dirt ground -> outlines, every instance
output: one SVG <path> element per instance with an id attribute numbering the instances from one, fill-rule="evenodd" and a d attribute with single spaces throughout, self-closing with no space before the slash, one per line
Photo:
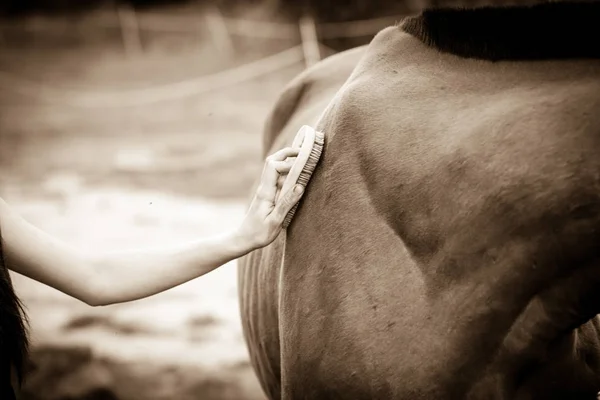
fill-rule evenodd
<path id="1" fill-rule="evenodd" d="M 223 90 L 140 107 L 77 108 L 49 95 L 41 102 L 34 92 L 24 96 L 18 91 L 23 82 L 38 84 L 40 96 L 48 85 L 79 91 L 141 88 L 198 77 L 284 50 L 292 45 L 280 41 L 267 46 L 237 44 L 238 57 L 224 62 L 210 43 L 189 40 L 181 45 L 146 49 L 144 54 L 127 58 L 118 44 L 60 46 L 38 38 L 27 44 L 11 45 L 5 35 L 0 60 L 0 71 L 5 78 L 0 81 L 0 195 L 29 221 L 48 232 L 75 245 L 95 251 L 162 245 L 215 234 L 235 226 L 242 219 L 250 187 L 262 169 L 260 133 L 266 115 L 284 84 L 302 69 L 302 64 Z M 132 303 L 93 308 L 27 278 L 13 274 L 16 289 L 26 306 L 31 321 L 34 361 L 23 399 L 50 400 L 260 399 L 264 398 L 250 366 L 241 331 L 237 301 L 235 263 L 231 263 L 201 278 L 157 296 Z"/>

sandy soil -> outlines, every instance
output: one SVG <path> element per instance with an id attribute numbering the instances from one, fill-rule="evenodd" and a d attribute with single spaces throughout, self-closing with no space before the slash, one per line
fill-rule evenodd
<path id="1" fill-rule="evenodd" d="M 249 189 L 260 172 L 260 134 L 263 120 L 282 86 L 303 67 L 299 65 L 261 79 L 218 92 L 150 106 L 119 109 L 79 109 L 16 94 L 5 83 L 0 92 L 0 195 L 32 223 L 66 241 L 92 250 L 113 249 L 162 245 L 218 233 L 233 227 L 242 220 Z M 263 397 L 249 364 L 241 332 L 234 262 L 201 278 L 157 296 L 132 303 L 93 308 L 21 276 L 14 275 L 15 286 L 30 313 L 35 362 L 25 390 L 25 399 L 117 399 L 121 400 L 186 399 L 259 399 Z M 210 46 L 182 49 L 158 56 L 155 51 L 126 61 L 119 48 L 67 49 L 38 46 L 14 46 L 0 55 L 0 68 L 16 77 L 41 83 L 88 89 L 125 86 L 140 86 L 194 77 L 221 68 Z M 286 47 L 281 42 L 272 49 L 262 49 L 264 56 Z M 258 58 L 256 50 L 243 57 Z"/>

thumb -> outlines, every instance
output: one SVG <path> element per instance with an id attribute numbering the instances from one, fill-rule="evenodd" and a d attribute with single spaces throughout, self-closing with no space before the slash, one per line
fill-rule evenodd
<path id="1" fill-rule="evenodd" d="M 293 189 L 288 191 L 281 199 L 276 206 L 276 210 L 277 216 L 281 219 L 283 219 L 295 204 L 299 201 L 303 194 L 305 187 L 299 184 L 296 184 Z"/>

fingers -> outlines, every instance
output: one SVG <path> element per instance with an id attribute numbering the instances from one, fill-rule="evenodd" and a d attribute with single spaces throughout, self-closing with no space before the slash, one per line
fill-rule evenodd
<path id="1" fill-rule="evenodd" d="M 260 184 L 256 194 L 256 197 L 272 206 L 275 201 L 277 195 L 278 189 L 282 184 L 284 179 L 281 175 L 286 174 L 290 171 L 297 156 L 299 153 L 299 148 L 286 147 L 272 154 L 268 157 L 266 159 Z M 293 158 L 289 160 L 288 158 Z"/>
<path id="2" fill-rule="evenodd" d="M 277 188 L 280 190 L 287 177 L 287 175 L 282 174 L 278 176 L 277 183 Z"/>
<path id="3" fill-rule="evenodd" d="M 274 153 L 268 157 L 266 161 L 268 162 L 269 160 L 274 161 L 284 161 L 286 158 L 291 157 L 296 157 L 299 153 L 300 148 L 296 148 L 286 147 Z"/>
<path id="4" fill-rule="evenodd" d="M 274 213 L 278 221 L 282 223 L 284 219 L 287 214 L 291 209 L 301 198 L 304 192 L 304 188 L 301 184 L 296 184 L 293 189 L 284 194 L 280 198 L 275 207 Z"/>
<path id="5" fill-rule="evenodd" d="M 280 161 L 268 160 L 265 164 L 265 166 L 257 194 L 260 199 L 274 203 L 278 187 L 282 184 L 285 178 L 284 174 L 287 174 L 293 166 L 294 161 Z"/>
<path id="6" fill-rule="evenodd" d="M 294 161 L 280 161 L 282 162 L 277 162 L 276 169 L 279 174 L 280 179 L 284 174 L 285 174 L 289 173 L 294 163 Z"/>

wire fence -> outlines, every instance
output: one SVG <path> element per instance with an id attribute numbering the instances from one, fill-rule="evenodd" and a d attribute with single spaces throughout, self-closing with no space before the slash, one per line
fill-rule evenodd
<path id="1" fill-rule="evenodd" d="M 211 24 L 210 19 L 218 18 L 230 35 L 253 38 L 276 39 L 295 39 L 299 37 L 298 23 L 290 23 L 241 19 L 225 17 L 216 7 L 208 8 L 208 12 L 201 16 L 179 15 L 170 15 L 165 13 L 149 12 L 136 12 L 132 7 L 122 6 L 117 8 L 115 13 L 101 12 L 94 14 L 94 18 L 85 21 L 87 25 L 103 28 L 135 29 L 141 31 L 172 33 L 192 33 L 199 32 L 205 29 L 204 24 Z M 339 22 L 322 22 L 317 24 L 317 31 L 321 39 L 349 38 L 373 35 L 385 26 L 394 25 L 402 16 L 387 16 L 373 19 Z M 33 23 L 27 26 L 28 29 L 43 31 L 56 29 L 65 23 L 51 19 L 38 19 Z M 7 21 L 2 21 L 0 25 L 7 25 Z"/>
<path id="2" fill-rule="evenodd" d="M 303 62 L 308 68 L 322 59 L 323 49 L 329 50 L 319 41 L 326 39 L 345 37 L 374 36 L 380 29 L 398 22 L 398 16 L 337 23 L 317 23 L 309 16 L 299 19 L 298 24 L 271 22 L 262 22 L 229 18 L 224 17 L 217 8 L 211 8 L 199 18 L 191 16 L 146 13 L 138 14 L 132 7 L 121 6 L 112 17 L 108 14 L 100 14 L 90 21 L 98 27 L 120 28 L 123 46 L 128 55 L 136 55 L 144 51 L 140 31 L 146 30 L 160 32 L 179 32 L 192 33 L 208 27 L 214 45 L 227 54 L 234 51 L 230 35 L 236 35 L 253 38 L 278 39 L 298 39 L 299 45 L 250 63 L 214 74 L 199 77 L 175 83 L 125 91 L 98 91 L 66 89 L 33 81 L 16 76 L 12 73 L 0 71 L 0 85 L 6 90 L 38 99 L 48 103 L 88 108 L 106 108 L 139 106 L 185 98 L 240 84 Z M 56 22 L 47 19 L 38 21 L 27 28 L 43 31 L 57 29 Z M 204 21 L 206 26 L 202 27 L 199 21 Z"/>
<path id="3" fill-rule="evenodd" d="M 68 89 L 42 84 L 17 77 L 13 74 L 0 71 L 0 84 L 8 90 L 24 95 L 34 97 L 45 102 L 85 108 L 109 108 L 139 106 L 153 104 L 165 101 L 176 100 L 209 92 L 214 90 L 227 88 L 297 64 L 302 61 L 304 57 L 301 45 L 247 64 L 220 72 L 179 82 L 140 89 L 136 89 L 117 91 L 85 91 Z"/>

